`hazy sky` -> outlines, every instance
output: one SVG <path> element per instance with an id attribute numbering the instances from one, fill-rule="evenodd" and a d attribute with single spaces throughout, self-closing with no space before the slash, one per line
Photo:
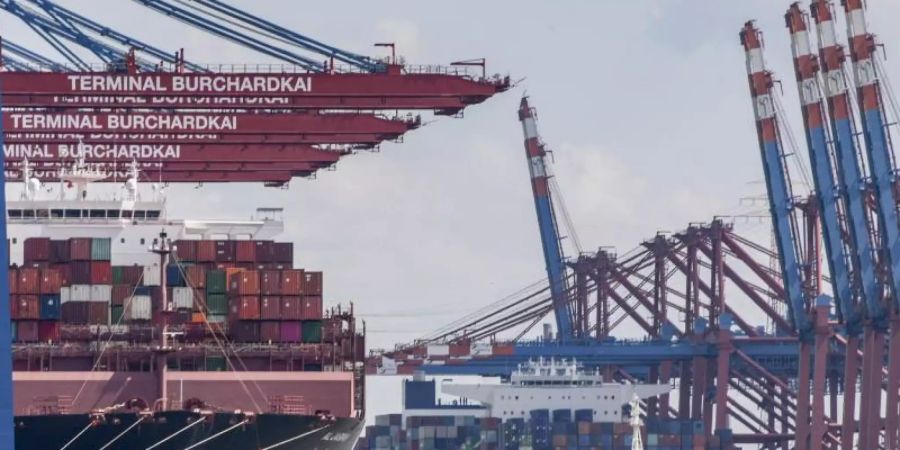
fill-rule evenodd
<path id="1" fill-rule="evenodd" d="M 402 144 L 386 143 L 378 153 L 364 153 L 342 160 L 335 171 L 321 172 L 315 181 L 295 180 L 287 190 L 241 185 L 172 188 L 169 214 L 176 217 L 247 217 L 259 206 L 286 207 L 287 239 L 295 242 L 300 265 L 325 271 L 327 304 L 352 301 L 369 326 L 369 343 L 381 347 L 419 336 L 545 276 L 516 107 L 526 90 L 538 112 L 540 132 L 554 153 L 556 175 L 585 248 L 613 245 L 623 253 L 659 230 L 676 231 L 692 222 L 754 209 L 739 205 L 740 198 L 765 192 L 738 31 L 745 21 L 754 17 L 765 32 L 769 65 L 784 82 L 785 103 L 795 127 L 800 127 L 787 33 L 783 18 L 788 1 L 687 0 L 643 1 L 352 2 L 238 1 L 231 2 L 308 35 L 356 52 L 379 55 L 372 42 L 395 41 L 408 62 L 436 64 L 486 56 L 490 73 L 508 74 L 521 81 L 516 89 L 466 110 L 464 119 L 439 118 L 406 136 Z M 188 60 L 207 63 L 256 63 L 270 60 L 124 0 L 70 1 L 59 2 L 113 27 L 167 49 L 185 48 Z M 896 59 L 900 57 L 900 1 L 870 0 L 870 26 L 886 44 L 892 78 L 900 80 Z M 50 55 L 47 45 L 12 16 L 1 14 L 0 35 Z"/>

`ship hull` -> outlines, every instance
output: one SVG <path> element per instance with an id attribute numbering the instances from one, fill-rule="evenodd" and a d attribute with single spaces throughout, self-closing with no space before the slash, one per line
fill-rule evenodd
<path id="1" fill-rule="evenodd" d="M 250 417 L 237 413 L 219 413 L 203 416 L 198 413 L 183 411 L 158 412 L 145 417 L 132 413 L 108 414 L 91 426 L 92 418 L 85 414 L 67 414 L 24 416 L 16 417 L 15 450 L 56 450 L 64 447 L 68 450 L 144 450 L 150 448 L 158 450 L 349 450 L 353 448 L 362 428 L 362 421 L 351 418 L 323 418 L 319 416 L 278 414 L 262 414 Z"/>

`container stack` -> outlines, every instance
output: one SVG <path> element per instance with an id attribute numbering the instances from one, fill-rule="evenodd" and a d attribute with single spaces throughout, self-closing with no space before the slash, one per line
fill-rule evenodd
<path id="1" fill-rule="evenodd" d="M 356 450 L 417 450 L 470 449 L 491 450 L 495 449 L 512 450 L 630 450 L 634 433 L 629 423 L 593 422 L 593 410 L 554 410 L 540 409 L 530 411 L 527 419 L 477 418 L 471 415 L 459 416 L 408 416 L 403 429 L 401 415 L 376 416 L 374 426 L 368 426 L 356 446 Z M 716 450 L 729 447 L 717 447 L 706 441 L 702 422 L 650 419 L 642 432 L 643 447 L 648 450 Z M 713 437 L 716 442 L 728 439 Z"/>

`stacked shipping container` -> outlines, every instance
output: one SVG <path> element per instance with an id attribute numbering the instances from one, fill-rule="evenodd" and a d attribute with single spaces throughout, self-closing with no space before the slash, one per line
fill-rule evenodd
<path id="1" fill-rule="evenodd" d="M 364 435 L 357 443 L 356 450 L 444 450 L 466 448 L 488 450 L 630 450 L 633 437 L 632 427 L 628 423 L 593 422 L 592 410 L 544 410 L 531 410 L 528 420 L 514 419 L 503 421 L 497 418 L 477 418 L 471 415 L 449 416 L 407 416 L 404 429 L 403 418 L 400 414 L 376 416 L 374 426 L 368 426 Z M 710 450 L 720 448 L 716 442 L 708 442 L 701 422 L 650 419 L 642 431 L 643 447 L 648 450 Z"/>
<path id="2" fill-rule="evenodd" d="M 268 241 L 182 240 L 174 243 L 173 262 L 165 270 L 165 287 L 159 266 L 111 266 L 112 241 L 107 238 L 73 238 L 66 240 L 52 240 L 48 238 L 29 238 L 24 242 L 25 256 L 23 266 L 10 268 L 11 311 L 13 319 L 13 340 L 21 342 L 45 342 L 82 337 L 89 339 L 106 326 L 123 328 L 146 329 L 161 320 L 161 297 L 166 288 L 168 308 L 165 321 L 172 326 L 185 328 L 184 339 L 197 342 L 208 335 L 205 322 L 213 324 L 239 342 L 282 343 L 318 343 L 323 341 L 323 333 L 333 332 L 327 321 L 323 326 L 322 273 L 293 269 L 293 244 Z"/>

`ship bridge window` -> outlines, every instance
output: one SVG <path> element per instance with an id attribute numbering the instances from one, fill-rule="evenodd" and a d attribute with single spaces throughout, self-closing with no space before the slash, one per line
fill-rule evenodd
<path id="1" fill-rule="evenodd" d="M 81 211 L 79 210 L 70 209 L 66 209 L 64 213 L 66 218 L 80 218 L 81 216 Z"/>
<path id="2" fill-rule="evenodd" d="M 22 216 L 22 210 L 15 209 L 12 209 L 8 210 L 8 216 L 11 218 L 21 218 Z"/>
<path id="3" fill-rule="evenodd" d="M 146 216 L 146 211 L 140 210 L 136 210 L 138 211 L 134 211 L 134 218 L 137 219 L 144 219 Z"/>
<path id="4" fill-rule="evenodd" d="M 121 217 L 124 218 L 128 219 L 132 218 L 133 212 L 134 211 L 128 210 L 122 210 L 121 213 Z"/>
<path id="5" fill-rule="evenodd" d="M 160 216 L 160 211 L 158 210 L 147 210 L 146 215 L 147 219 L 158 219 Z"/>
<path id="6" fill-rule="evenodd" d="M 23 217 L 26 218 L 33 218 L 35 217 L 35 213 L 34 210 L 27 209 L 29 210 L 23 210 Z"/>
<path id="7" fill-rule="evenodd" d="M 90 210 L 90 218 L 105 218 L 106 216 L 106 211 L 104 210 Z"/>
<path id="8" fill-rule="evenodd" d="M 110 218 L 116 219 L 114 218 L 119 218 L 120 214 L 120 211 L 118 210 L 106 210 L 106 215 L 109 219 Z"/>
<path id="9" fill-rule="evenodd" d="M 61 209 L 52 209 L 50 212 L 50 216 L 53 218 L 62 218 L 64 215 L 64 211 Z"/>
<path id="10" fill-rule="evenodd" d="M 45 209 L 38 209 L 40 210 L 35 210 L 36 216 L 36 217 L 41 218 L 48 218 L 49 216 L 49 211 Z"/>

